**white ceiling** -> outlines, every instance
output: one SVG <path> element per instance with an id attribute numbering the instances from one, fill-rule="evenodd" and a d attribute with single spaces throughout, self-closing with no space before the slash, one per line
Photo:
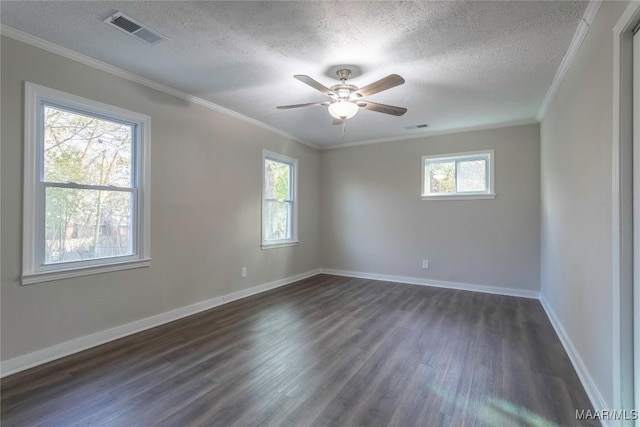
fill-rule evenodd
<path id="1" fill-rule="evenodd" d="M 586 8 L 587 1 L 407 2 L 325 2 L 307 1 L 285 2 L 169 2 L 47 1 L 1 1 L 1 23 L 14 28 L 167 85 L 232 110 L 276 128 L 302 140 L 325 146 L 529 120 L 534 119 Z M 358 66 L 361 74 L 349 81 L 360 87 L 394 72 L 404 77 L 406 84 L 369 97 L 371 101 L 406 107 L 409 111 L 402 118 L 363 110 L 347 122 L 344 137 L 340 126 L 334 126 L 325 106 L 279 111 L 275 106 L 325 100 L 329 98 L 291 77 L 295 74 L 306 74 L 328 86 L 339 82 L 330 70 L 343 63 Z M 101 22 L 114 11 L 121 11 L 168 37 L 167 41 L 151 46 Z M 409 131 L 404 128 L 429 123 L 429 130 Z"/>

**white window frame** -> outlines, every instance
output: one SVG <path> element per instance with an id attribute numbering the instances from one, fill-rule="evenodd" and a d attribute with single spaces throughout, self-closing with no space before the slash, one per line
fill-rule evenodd
<path id="1" fill-rule="evenodd" d="M 298 160 L 288 156 L 267 150 L 263 150 L 262 163 L 262 204 L 261 227 L 261 245 L 262 249 L 268 249 L 295 245 L 299 244 L 298 235 L 298 193 L 297 189 L 298 185 Z M 265 165 L 266 159 L 289 164 L 291 166 L 290 179 L 290 183 L 292 199 L 287 201 L 291 203 L 291 238 L 274 240 L 265 240 L 265 229 L 266 223 L 265 219 L 266 211 L 266 202 L 267 202 L 265 190 L 266 183 L 265 176 L 266 170 Z"/>
<path id="2" fill-rule="evenodd" d="M 25 81 L 24 160 L 23 215 L 23 246 L 22 285 L 108 272 L 150 266 L 150 253 L 150 136 L 151 120 L 148 116 L 98 102 Z M 58 263 L 44 264 L 44 236 L 45 186 L 43 182 L 44 116 L 44 104 L 50 105 L 77 112 L 134 125 L 136 130 L 133 150 L 134 168 L 132 185 L 134 198 L 132 255 Z M 84 186 L 70 183 L 71 188 Z"/>
<path id="3" fill-rule="evenodd" d="M 494 189 L 494 150 L 484 150 L 478 151 L 458 153 L 454 153 L 443 155 L 428 155 L 422 156 L 422 185 L 421 200 L 463 200 L 486 199 L 495 199 L 496 195 Z M 427 171 L 428 165 L 432 163 L 449 162 L 455 162 L 456 168 L 456 178 L 457 180 L 458 163 L 471 160 L 486 160 L 487 164 L 485 171 L 486 175 L 486 191 L 470 192 L 429 193 L 430 186 L 428 181 L 429 177 Z"/>

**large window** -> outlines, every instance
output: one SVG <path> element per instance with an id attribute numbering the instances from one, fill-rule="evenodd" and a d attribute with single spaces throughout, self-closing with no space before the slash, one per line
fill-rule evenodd
<path id="1" fill-rule="evenodd" d="M 23 284 L 149 265 L 148 208 L 148 142 L 149 118 L 138 114 L 26 82 L 25 115 L 24 243 Z"/>
<path id="2" fill-rule="evenodd" d="M 263 155 L 263 192 L 262 215 L 262 244 L 263 248 L 282 246 L 297 243 L 297 204 L 296 200 L 297 188 L 297 160 L 283 155 L 264 150 Z"/>
<path id="3" fill-rule="evenodd" d="M 480 199 L 495 198 L 493 171 L 493 150 L 434 156 L 422 156 L 422 200 L 447 199 Z"/>

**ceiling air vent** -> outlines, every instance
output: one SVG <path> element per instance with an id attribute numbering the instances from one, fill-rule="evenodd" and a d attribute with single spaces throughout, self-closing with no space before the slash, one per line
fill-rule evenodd
<path id="1" fill-rule="evenodd" d="M 126 15 L 121 12 L 117 12 L 105 19 L 104 22 L 118 29 L 127 33 L 148 44 L 155 44 L 167 39 L 165 36 Z"/>
<path id="2" fill-rule="evenodd" d="M 428 128 L 430 126 L 427 124 L 417 124 L 419 125 L 409 126 L 405 127 L 406 130 L 420 130 Z"/>

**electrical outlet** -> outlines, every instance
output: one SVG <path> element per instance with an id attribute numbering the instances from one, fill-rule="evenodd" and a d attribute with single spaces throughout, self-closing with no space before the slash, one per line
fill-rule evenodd
<path id="1" fill-rule="evenodd" d="M 427 260 L 423 260 L 422 263 L 422 268 L 424 269 L 428 269 L 429 267 L 429 261 Z"/>
<path id="2" fill-rule="evenodd" d="M 247 276 L 247 269 L 246 267 L 242 267 L 241 273 L 241 277 L 244 278 L 248 277 Z"/>

